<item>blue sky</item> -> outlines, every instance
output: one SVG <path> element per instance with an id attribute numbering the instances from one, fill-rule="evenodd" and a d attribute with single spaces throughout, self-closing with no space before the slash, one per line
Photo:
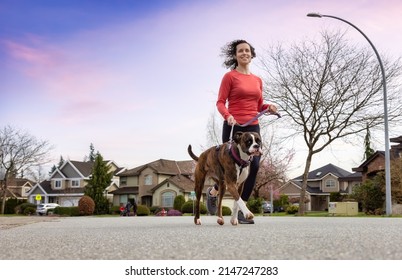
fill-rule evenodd
<path id="1" fill-rule="evenodd" d="M 226 71 L 219 56 L 220 49 L 226 42 L 239 38 L 247 39 L 256 47 L 257 53 L 270 44 L 292 42 L 317 36 L 324 27 L 346 29 L 351 37 L 366 43 L 362 37 L 339 21 L 305 17 L 309 11 L 335 15 L 351 21 L 367 34 L 380 52 L 397 57 L 402 55 L 401 18 L 402 2 L 395 0 L 384 1 L 366 0 L 349 1 L 267 0 L 241 1 L 231 0 L 203 1 L 199 0 L 153 1 L 55 1 L 1 0 L 0 5 L 0 125 L 9 125 L 26 130 L 40 139 L 47 139 L 54 147 L 52 155 L 56 164 L 60 156 L 80 161 L 88 154 L 90 142 L 108 159 L 114 160 L 117 164 L 131 168 L 161 158 L 176 160 L 189 160 L 186 149 L 190 143 L 199 151 L 206 142 L 206 128 L 210 115 L 216 111 L 215 102 L 221 78 Z M 313 169 L 330 162 L 348 170 L 358 165 L 362 154 L 357 148 L 339 142 L 323 157 L 313 158 Z M 306 151 L 299 146 L 292 170 L 294 176 L 300 175 Z M 375 145 L 382 149 L 381 135 Z M 259 69 L 253 65 L 251 70 L 259 75 Z M 401 135 L 394 131 L 390 137 Z"/>

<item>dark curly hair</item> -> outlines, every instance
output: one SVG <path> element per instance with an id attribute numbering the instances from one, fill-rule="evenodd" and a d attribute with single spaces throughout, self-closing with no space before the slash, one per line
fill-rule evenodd
<path id="1" fill-rule="evenodd" d="M 236 49 L 237 45 L 244 43 L 247 43 L 250 47 L 252 58 L 256 58 L 255 48 L 249 43 L 245 40 L 235 40 L 228 43 L 223 47 L 221 49 L 221 56 L 225 58 L 224 63 L 223 61 L 223 66 L 227 68 L 234 69 L 238 66 L 238 63 L 236 59 Z"/>

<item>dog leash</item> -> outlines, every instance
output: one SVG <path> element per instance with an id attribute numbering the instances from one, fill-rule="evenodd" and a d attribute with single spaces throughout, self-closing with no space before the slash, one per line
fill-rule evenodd
<path id="1" fill-rule="evenodd" d="M 267 108 L 259 113 L 254 117 L 245 123 L 243 124 L 236 124 L 239 126 L 242 127 L 248 126 L 250 124 L 260 117 L 265 114 L 269 111 L 269 108 Z M 235 124 L 233 124 L 231 129 L 229 141 L 230 143 L 230 146 L 233 141 L 233 133 Z M 276 113 L 270 113 L 266 115 L 275 115 L 279 118 L 281 118 L 281 116 L 278 112 Z"/>

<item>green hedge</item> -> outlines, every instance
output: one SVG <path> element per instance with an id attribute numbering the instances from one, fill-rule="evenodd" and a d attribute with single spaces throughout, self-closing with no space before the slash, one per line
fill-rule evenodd
<path id="1" fill-rule="evenodd" d="M 193 204 L 193 200 L 189 200 L 183 204 L 181 210 L 182 213 L 188 213 L 192 214 L 193 212 L 194 207 Z M 207 209 L 204 203 L 201 202 L 200 205 L 200 212 L 201 214 L 205 214 L 207 213 Z"/>
<path id="2" fill-rule="evenodd" d="M 53 213 L 57 215 L 66 216 L 80 216 L 80 214 L 78 206 L 74 206 L 72 207 L 58 207 L 54 209 Z"/>
<path id="3" fill-rule="evenodd" d="M 250 211 L 255 214 L 263 213 L 262 212 L 262 204 L 263 200 L 262 198 L 258 198 L 256 199 L 249 199 L 247 202 L 247 206 Z"/>
<path id="4" fill-rule="evenodd" d="M 15 214 L 25 214 L 28 210 L 25 209 L 28 208 L 34 208 L 36 213 L 37 204 L 36 206 L 36 204 L 25 202 L 27 203 L 23 203 L 15 207 Z"/>
<path id="5" fill-rule="evenodd" d="M 151 213 L 149 208 L 145 205 L 138 205 L 137 208 L 137 216 L 147 216 L 151 214 L 149 213 Z"/>

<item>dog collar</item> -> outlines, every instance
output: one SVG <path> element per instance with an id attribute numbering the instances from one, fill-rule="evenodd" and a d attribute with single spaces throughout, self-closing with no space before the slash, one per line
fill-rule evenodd
<path id="1" fill-rule="evenodd" d="M 248 161 L 244 161 L 246 160 L 241 159 L 236 150 L 235 145 L 232 145 L 232 143 L 229 147 L 229 153 L 230 155 L 238 166 L 242 167 L 240 168 L 242 169 L 246 167 L 250 164 L 250 160 Z"/>

